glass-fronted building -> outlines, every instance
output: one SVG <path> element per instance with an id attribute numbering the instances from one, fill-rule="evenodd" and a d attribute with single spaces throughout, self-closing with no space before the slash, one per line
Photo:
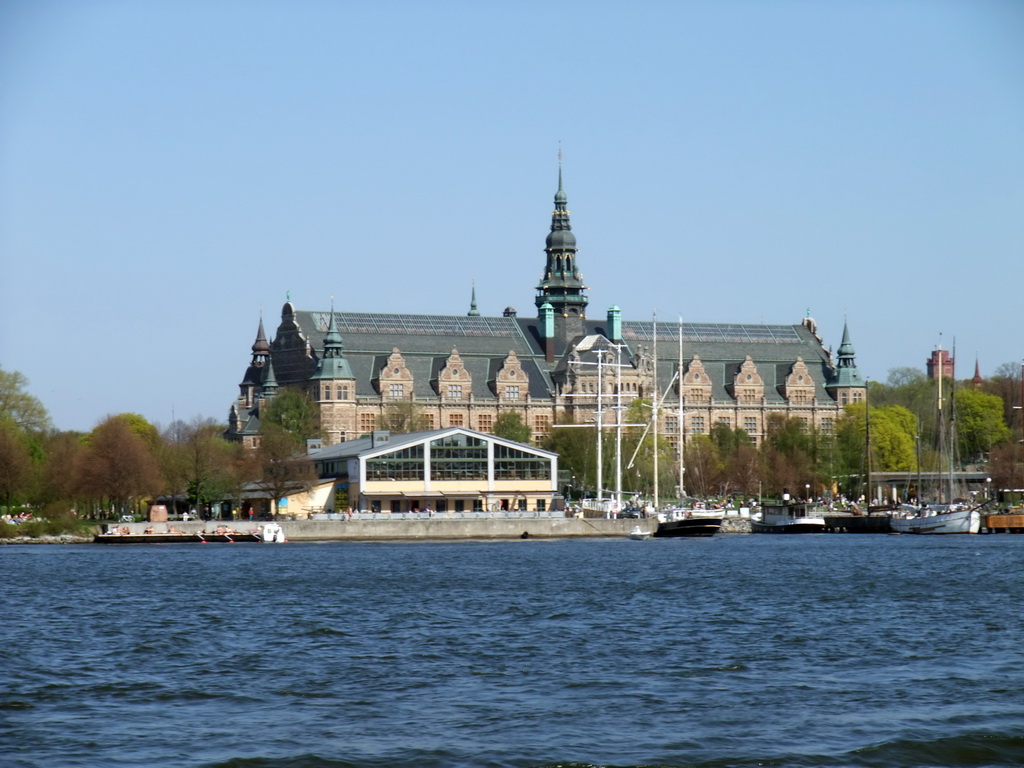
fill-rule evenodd
<path id="1" fill-rule="evenodd" d="M 314 451 L 310 455 L 323 485 L 329 489 L 323 501 L 323 511 L 345 513 L 349 511 L 388 513 L 451 513 L 515 511 L 530 512 L 548 512 L 561 508 L 557 482 L 557 454 L 531 446 L 463 428 L 452 428 L 394 435 L 382 431 Z"/>

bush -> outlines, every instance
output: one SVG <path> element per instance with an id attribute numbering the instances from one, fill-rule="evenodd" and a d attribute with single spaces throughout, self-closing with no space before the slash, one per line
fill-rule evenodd
<path id="1" fill-rule="evenodd" d="M 87 520 L 80 519 L 71 511 L 66 503 L 54 503 L 46 506 L 38 516 L 29 519 L 19 524 L 0 523 L 0 538 L 9 539 L 23 536 L 33 538 L 48 536 L 58 536 L 63 534 L 82 535 L 88 535 L 91 531 L 92 524 Z"/>

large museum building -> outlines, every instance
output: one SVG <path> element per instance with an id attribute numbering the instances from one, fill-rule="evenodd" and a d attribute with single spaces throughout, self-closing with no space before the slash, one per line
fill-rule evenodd
<path id="1" fill-rule="evenodd" d="M 669 324 L 624 320 L 615 305 L 596 318 L 588 315 L 588 299 L 577 259 L 576 242 L 560 170 L 544 264 L 534 300 L 536 312 L 524 318 L 510 307 L 497 317 L 480 316 L 473 296 L 468 313 L 444 315 L 303 310 L 286 301 L 273 340 L 267 340 L 262 319 L 238 397 L 230 409 L 228 437 L 252 445 L 258 443 L 260 407 L 284 387 L 306 390 L 320 409 L 324 447 L 372 434 L 395 403 L 412 403 L 428 429 L 460 427 L 489 434 L 499 415 L 510 410 L 520 415 L 538 442 L 558 422 L 594 423 L 598 412 L 604 425 L 614 425 L 614 404 L 653 398 L 657 386 L 665 400 L 660 411 L 660 434 L 675 445 L 710 430 L 716 422 L 743 429 L 757 441 L 763 439 L 767 415 L 777 412 L 803 420 L 810 427 L 830 433 L 845 404 L 863 400 L 866 386 L 857 368 L 847 328 L 833 361 L 809 317 L 794 325 L 695 323 Z"/>

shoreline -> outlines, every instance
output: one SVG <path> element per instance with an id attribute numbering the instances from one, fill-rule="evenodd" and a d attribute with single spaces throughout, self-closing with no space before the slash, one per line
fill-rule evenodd
<path id="1" fill-rule="evenodd" d="M 370 541 L 440 541 L 586 538 L 611 538 L 626 537 L 637 525 L 651 533 L 658 527 L 656 518 L 560 518 L 526 519 L 445 520 L 441 519 L 407 520 L 321 520 L 279 521 L 287 540 L 293 542 Z M 124 528 L 127 532 L 125 544 L 132 543 L 131 535 L 143 535 L 145 530 L 155 528 L 154 534 L 166 533 L 172 524 L 176 532 L 187 534 L 210 533 L 229 522 L 190 521 L 167 524 L 142 522 L 117 525 L 97 525 L 94 533 L 99 534 L 109 527 Z M 34 538 L 22 536 L 0 539 L 0 544 L 98 544 L 93 535 L 61 534 Z M 720 534 L 751 533 L 749 519 L 725 517 Z M 240 525 L 234 530 L 247 533 L 250 526 Z"/>

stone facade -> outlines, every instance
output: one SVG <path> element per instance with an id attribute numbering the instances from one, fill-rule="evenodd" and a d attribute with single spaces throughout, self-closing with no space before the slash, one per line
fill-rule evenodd
<path id="1" fill-rule="evenodd" d="M 474 294 L 468 315 L 420 315 L 303 311 L 286 302 L 273 341 L 266 340 L 261 319 L 252 357 L 229 417 L 228 437 L 252 444 L 258 440 L 260 406 L 284 387 L 303 389 L 320 407 L 325 446 L 355 439 L 376 430 L 390 407 L 414 408 L 429 429 L 460 427 L 488 433 L 501 413 L 514 410 L 532 430 L 534 442 L 542 439 L 555 423 L 570 418 L 577 423 L 593 423 L 599 409 L 610 426 L 615 401 L 662 398 L 660 433 L 676 445 L 721 423 L 747 431 L 757 442 L 763 437 L 767 416 L 774 412 L 803 420 L 808 427 L 830 432 L 844 405 L 863 400 L 866 386 L 857 369 L 847 327 L 835 362 L 818 335 L 815 322 L 809 317 L 794 325 L 675 323 L 622 320 L 619 307 L 611 307 L 604 318 L 592 319 L 586 316 L 587 301 L 560 175 L 542 279 L 536 288 L 537 317 L 521 318 L 511 306 L 499 317 L 480 317 Z"/>

